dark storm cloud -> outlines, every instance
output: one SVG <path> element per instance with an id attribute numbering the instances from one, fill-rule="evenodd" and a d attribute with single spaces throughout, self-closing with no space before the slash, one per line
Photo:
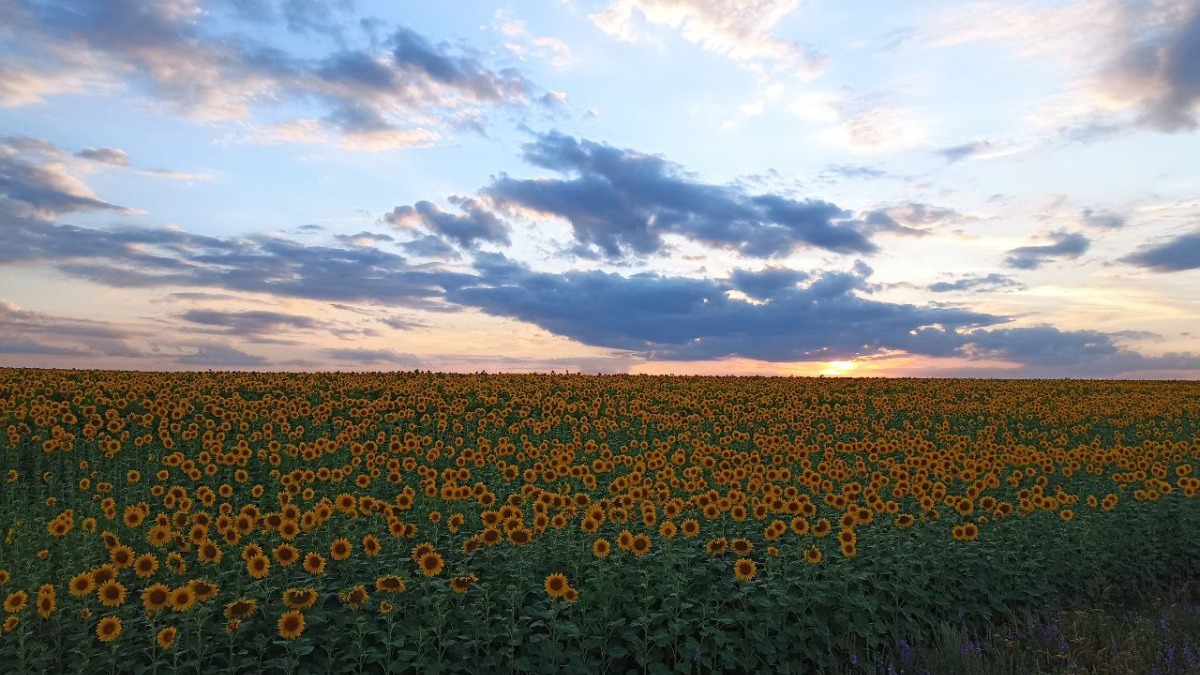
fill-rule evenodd
<path id="1" fill-rule="evenodd" d="M 1004 264 L 1011 268 L 1033 270 L 1050 261 L 1064 258 L 1071 259 L 1077 258 L 1089 249 L 1091 241 L 1087 237 L 1079 233 L 1054 232 L 1050 236 L 1055 242 L 1045 245 L 1034 245 L 1019 247 L 1009 250 Z"/>
<path id="2" fill-rule="evenodd" d="M 597 252 L 609 258 L 659 253 L 664 247 L 663 235 L 673 234 L 713 247 L 734 250 L 753 258 L 783 257 L 800 248 L 813 247 L 840 253 L 873 253 L 877 248 L 860 230 L 851 213 L 831 203 L 815 199 L 797 200 L 773 194 L 752 195 L 737 186 L 709 184 L 687 174 L 681 167 L 663 158 L 550 132 L 523 146 L 524 156 L 532 164 L 555 171 L 565 178 L 515 179 L 503 174 L 482 192 L 502 209 L 513 207 L 562 218 L 570 222 L 580 253 Z"/>
<path id="3" fill-rule="evenodd" d="M 406 228 L 416 226 L 456 242 L 465 249 L 475 248 L 479 242 L 485 242 L 506 245 L 510 245 L 509 226 L 492 213 L 484 208 L 474 199 L 453 197 L 449 200 L 463 211 L 463 216 L 444 211 L 436 204 L 428 201 L 419 201 L 411 206 L 399 206 L 383 217 L 385 221 L 397 227 Z"/>
<path id="4" fill-rule="evenodd" d="M 729 282 L 733 289 L 740 291 L 750 297 L 762 301 L 767 301 L 782 293 L 787 293 L 799 283 L 809 278 L 808 273 L 785 268 L 767 268 L 759 271 L 752 271 L 740 269 L 734 270 L 729 278 Z"/>
<path id="5" fill-rule="evenodd" d="M 1121 261 L 1159 272 L 1173 272 L 1200 268 L 1200 231 L 1181 235 L 1143 248 L 1136 252 L 1121 258 Z"/>
<path id="6" fill-rule="evenodd" d="M 89 352 L 71 348 L 47 345 L 29 341 L 0 338 L 0 354 L 23 355 L 79 356 L 91 356 Z"/>
<path id="7" fill-rule="evenodd" d="M 971 276 L 962 278 L 952 282 L 938 282 L 928 286 L 929 291 L 939 293 L 958 291 L 963 292 L 984 292 L 1010 288 L 1017 289 L 1024 288 L 1022 284 L 1009 276 L 996 273 L 991 273 L 984 276 Z"/>
<path id="8" fill-rule="evenodd" d="M 1200 101 L 1200 4 L 1193 4 L 1190 14 L 1182 23 L 1149 32 L 1146 38 L 1133 44 L 1118 58 L 1112 76 L 1123 81 L 1139 100 L 1141 111 L 1139 122 L 1145 126 L 1166 132 L 1184 132 L 1196 129 L 1200 124 L 1197 120 L 1197 105 Z"/>
<path id="9" fill-rule="evenodd" d="M 245 119 L 252 108 L 290 101 L 320 104 L 325 126 L 352 137 L 370 133 L 374 136 L 350 147 L 376 148 L 426 143 L 436 135 L 409 122 L 413 113 L 444 119 L 439 124 L 453 129 L 468 117 L 480 124 L 481 106 L 528 105 L 542 91 L 515 70 L 488 68 L 477 54 L 434 41 L 405 26 L 369 47 L 347 46 L 342 16 L 351 3 L 292 0 L 276 3 L 235 0 L 224 17 L 190 2 L 145 2 L 141 0 L 79 0 L 69 3 L 34 0 L 15 0 L 0 4 L 0 21 L 24 27 L 14 44 L 23 61 L 37 67 L 18 74 L 33 87 L 28 95 L 12 92 L 13 101 L 38 100 L 38 79 L 59 73 L 100 72 L 126 79 L 183 114 L 205 120 Z M 264 33 L 239 22 L 277 23 L 296 33 L 330 35 L 336 43 L 335 51 L 314 57 L 291 54 L 250 35 Z"/>

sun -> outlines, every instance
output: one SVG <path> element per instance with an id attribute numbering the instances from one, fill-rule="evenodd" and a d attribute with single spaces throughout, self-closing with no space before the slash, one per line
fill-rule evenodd
<path id="1" fill-rule="evenodd" d="M 821 375 L 832 376 L 838 376 L 848 374 L 856 368 L 857 364 L 853 361 L 832 361 L 826 362 L 824 367 L 821 371 Z"/>

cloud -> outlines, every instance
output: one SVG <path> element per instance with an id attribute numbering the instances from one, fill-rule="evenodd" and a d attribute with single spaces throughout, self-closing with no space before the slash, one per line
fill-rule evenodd
<path id="1" fill-rule="evenodd" d="M 22 309 L 14 303 L 0 299 L 0 343 L 6 345 L 0 352 L 48 355 L 63 354 L 99 356 L 136 356 L 140 353 L 128 343 L 143 334 L 108 322 L 76 319 L 51 315 Z"/>
<path id="2" fill-rule="evenodd" d="M 1143 247 L 1138 251 L 1119 259 L 1123 262 L 1142 267 L 1158 272 L 1174 272 L 1200 268 L 1200 231 L 1179 235 L 1173 238 Z"/>
<path id="3" fill-rule="evenodd" d="M 65 162 L 65 153 L 52 143 L 25 137 L 2 137 L 0 141 L 0 195 L 22 211 L 37 215 L 53 215 L 85 211 L 113 211 L 130 213 L 129 209 L 100 199 L 76 176 L 69 171 Z"/>
<path id="4" fill-rule="evenodd" d="M 77 157 L 115 166 L 127 166 L 129 162 L 127 154 L 122 150 L 111 148 L 89 148 L 78 151 L 75 155 Z"/>
<path id="5" fill-rule="evenodd" d="M 793 72 L 807 79 L 817 76 L 824 70 L 826 60 L 808 45 L 780 40 L 771 35 L 772 29 L 799 6 L 798 0 L 611 0 L 604 10 L 588 17 L 602 30 L 622 40 L 637 40 L 642 34 L 637 17 L 648 23 L 675 29 L 686 40 L 706 50 L 743 63 L 769 63 L 781 69 L 791 68 Z"/>
<path id="6" fill-rule="evenodd" d="M 1107 211 L 1100 211 L 1088 208 L 1082 211 L 1081 218 L 1082 224 L 1086 226 L 1101 229 L 1121 229 L 1126 223 L 1125 217 L 1119 214 Z"/>
<path id="7" fill-rule="evenodd" d="M 6 248 L 0 252 L 0 262 L 42 262 L 67 275 L 115 287 L 149 288 L 172 287 L 198 287 L 331 301 L 364 301 L 424 306 L 437 302 L 440 284 L 454 280 L 453 273 L 425 270 L 412 266 L 401 256 L 374 248 L 342 248 L 306 245 L 281 237 L 258 235 L 240 238 L 215 238 L 168 229 L 134 227 L 105 230 L 24 220 L 6 225 Z"/>
<path id="8" fill-rule="evenodd" d="M 910 236 L 926 236 L 933 230 L 965 220 L 973 220 L 953 209 L 916 202 L 909 202 L 867 212 L 860 218 L 868 230 L 874 232 L 890 232 L 896 234 Z"/>
<path id="9" fill-rule="evenodd" d="M 498 10 L 493 14 L 496 25 L 492 27 L 506 37 L 504 48 L 521 59 L 530 56 L 546 61 L 556 70 L 568 70 L 572 63 L 572 51 L 567 43 L 554 37 L 534 35 L 529 29 L 526 21 L 512 17 L 510 13 L 504 10 Z"/>
<path id="10" fill-rule="evenodd" d="M 1110 91 L 1137 107 L 1139 112 L 1138 124 L 1167 133 L 1192 131 L 1198 127 L 1197 112 L 1200 101 L 1200 2 L 1178 2 L 1180 14 L 1174 21 L 1147 31 L 1129 44 L 1117 58 L 1108 74 Z"/>
<path id="11" fill-rule="evenodd" d="M 380 349 L 327 349 L 322 352 L 327 358 L 337 361 L 365 365 L 389 364 L 408 368 L 419 369 L 424 367 L 424 361 L 418 356 L 408 353 L 398 353 L 392 350 Z"/>
<path id="12" fill-rule="evenodd" d="M 383 217 L 385 221 L 399 228 L 406 229 L 420 227 L 456 242 L 465 249 L 473 249 L 481 242 L 510 245 L 509 226 L 475 200 L 470 198 L 451 197 L 450 201 L 463 211 L 465 215 L 457 215 L 440 210 L 439 206 L 428 201 L 419 201 L 411 206 L 399 206 Z"/>
<path id="13" fill-rule="evenodd" d="M 269 365 L 269 361 L 264 357 L 248 353 L 227 345 L 215 343 L 196 343 L 180 346 L 184 353 L 174 356 L 173 360 L 180 364 L 195 366 L 232 367 L 240 368 Z"/>
<path id="14" fill-rule="evenodd" d="M 456 260 L 462 257 L 453 246 L 437 235 L 423 235 L 413 240 L 399 244 L 401 248 L 410 255 L 429 258 L 447 260 Z"/>
<path id="15" fill-rule="evenodd" d="M 574 251 L 581 255 L 602 255 L 609 258 L 660 253 L 665 248 L 664 235 L 672 234 L 709 246 L 736 251 L 752 258 L 784 257 L 801 248 L 819 248 L 839 253 L 871 253 L 877 248 L 860 230 L 851 213 L 833 204 L 813 198 L 801 201 L 774 194 L 751 195 L 738 186 L 705 183 L 685 173 L 681 167 L 659 156 L 645 154 L 550 132 L 523 146 L 526 161 L 567 177 L 561 178 L 517 179 L 502 174 L 481 192 L 499 209 L 562 218 L 570 223 L 578 245 Z"/>
<path id="16" fill-rule="evenodd" d="M 1016 289 L 1024 289 L 1024 285 L 1009 276 L 996 273 L 991 273 L 984 276 L 967 276 L 952 282 L 939 282 L 929 285 L 928 290 L 935 293 L 956 292 L 986 292 L 1009 288 Z"/>
<path id="17" fill-rule="evenodd" d="M 1049 235 L 1053 243 L 1045 245 L 1033 245 L 1014 248 L 1008 251 L 1008 256 L 1005 260 L 1005 265 L 1013 268 L 1030 270 L 1038 268 L 1047 262 L 1058 259 L 1075 259 L 1087 251 L 1092 241 L 1084 235 L 1079 233 L 1055 232 Z"/>
<path id="18" fill-rule="evenodd" d="M 480 277 L 459 288 L 449 288 L 447 296 L 452 303 L 476 307 L 485 313 L 522 320 L 588 345 L 639 352 L 652 359 L 695 360 L 740 356 L 770 361 L 797 361 L 847 358 L 888 348 L 923 351 L 949 340 L 956 347 L 961 343 L 952 330 L 997 322 L 1004 318 L 959 309 L 927 308 L 874 301 L 857 295 L 866 288 L 870 269 L 860 263 L 848 272 L 826 272 L 814 275 L 785 270 L 734 273 L 729 279 L 711 280 L 644 274 L 625 276 L 601 272 L 539 273 L 497 254 L 480 254 L 475 265 Z M 771 302 L 750 302 L 736 297 L 733 290 Z M 922 329 L 937 324 L 944 329 Z"/>
<path id="19" fill-rule="evenodd" d="M 827 164 L 822 171 L 822 175 L 827 175 L 850 179 L 876 179 L 893 177 L 890 173 L 880 168 L 862 165 L 844 164 Z"/>
<path id="20" fill-rule="evenodd" d="M 251 335 L 257 336 L 289 330 L 312 330 L 322 328 L 325 324 L 310 317 L 269 311 L 228 311 L 206 310 L 190 310 L 179 315 L 183 320 L 200 325 L 224 329 L 225 334 L 246 336 Z"/>
<path id="21" fill-rule="evenodd" d="M 344 148 L 371 150 L 428 144 L 440 139 L 439 128 L 454 129 L 467 120 L 478 127 L 486 107 L 528 105 L 541 91 L 516 70 L 488 68 L 477 54 L 432 41 L 409 27 L 400 27 L 367 47 L 349 46 L 335 17 L 344 10 L 316 0 L 287 0 L 281 6 L 238 0 L 229 14 L 202 8 L 198 0 L 143 2 L 136 0 L 80 0 L 67 6 L 30 0 L 11 0 L 0 6 L 0 18 L 21 25 L 13 46 L 25 64 L 15 85 L 10 81 L 0 88 L 0 102 L 11 106 L 35 101 L 58 90 L 52 83 L 81 70 L 127 84 L 166 109 L 203 122 L 246 120 L 254 113 L 300 102 L 324 112 L 316 119 L 281 120 L 270 125 L 248 125 L 241 140 L 314 141 L 333 135 Z M 299 34 L 323 34 L 334 38 L 337 48 L 322 54 L 322 44 L 309 42 L 306 55 L 293 54 L 259 37 L 269 34 L 253 24 L 274 21 Z"/>

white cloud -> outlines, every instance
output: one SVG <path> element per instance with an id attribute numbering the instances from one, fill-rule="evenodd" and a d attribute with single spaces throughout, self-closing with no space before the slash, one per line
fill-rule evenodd
<path id="1" fill-rule="evenodd" d="M 825 60 L 807 46 L 778 39 L 772 35 L 772 30 L 799 6 L 799 0 L 612 0 L 604 11 L 588 16 L 601 30 L 622 40 L 632 41 L 644 38 L 644 34 L 638 25 L 638 16 L 647 23 L 676 30 L 684 39 L 710 51 L 740 62 L 770 62 L 780 67 L 792 67 L 803 78 L 814 78 L 824 70 Z"/>

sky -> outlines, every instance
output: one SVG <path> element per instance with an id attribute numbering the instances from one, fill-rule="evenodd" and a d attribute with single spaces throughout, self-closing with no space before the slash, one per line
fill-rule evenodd
<path id="1" fill-rule="evenodd" d="M 166 370 L 399 370 L 962 377 L 1199 378 L 1200 354 L 1200 0 L 1075 0 L 1023 2 L 960 0 L 551 0 L 517 3 L 374 0 L 0 0 L 0 366 Z"/>

